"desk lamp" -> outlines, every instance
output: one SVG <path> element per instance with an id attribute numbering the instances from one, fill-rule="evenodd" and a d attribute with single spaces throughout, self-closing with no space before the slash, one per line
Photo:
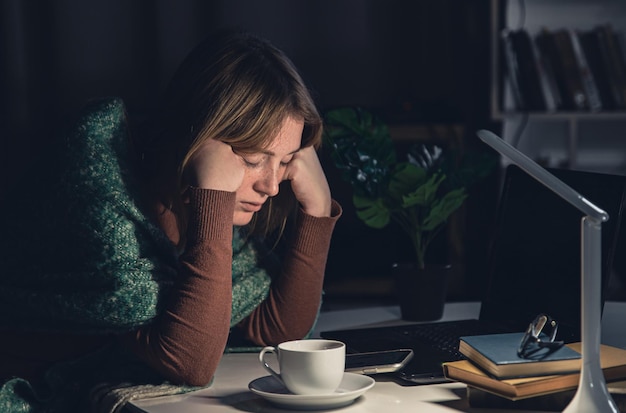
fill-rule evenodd
<path id="1" fill-rule="evenodd" d="M 579 384 L 576 394 L 563 413 L 619 413 L 617 406 L 609 394 L 600 364 L 601 306 L 601 224 L 609 219 L 608 214 L 593 204 L 521 152 L 490 131 L 481 130 L 476 133 L 480 139 L 501 154 L 507 157 L 535 179 L 585 214 L 581 220 L 581 360 L 581 367 Z"/>

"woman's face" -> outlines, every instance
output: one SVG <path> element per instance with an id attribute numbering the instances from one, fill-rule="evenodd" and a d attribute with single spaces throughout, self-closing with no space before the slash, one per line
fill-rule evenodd
<path id="1" fill-rule="evenodd" d="M 236 192 L 236 200 L 233 219 L 233 225 L 240 226 L 248 224 L 251 220 L 255 212 L 259 211 L 268 198 L 277 195 L 279 190 L 279 184 L 283 181 L 286 169 L 296 153 L 300 150 L 301 141 L 304 125 L 303 120 L 288 116 L 284 121 L 269 147 L 259 152 L 242 155 L 245 166 L 243 182 Z"/>

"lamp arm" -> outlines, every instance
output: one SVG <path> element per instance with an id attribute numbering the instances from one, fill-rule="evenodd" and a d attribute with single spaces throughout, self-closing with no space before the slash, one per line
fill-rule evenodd
<path id="1" fill-rule="evenodd" d="M 608 214 L 583 197 L 570 187 L 518 150 L 490 131 L 482 130 L 477 132 L 478 137 L 501 154 L 507 157 L 534 178 L 585 214 L 581 222 L 581 369 L 578 389 L 574 397 L 562 413 L 620 413 L 607 388 L 601 367 L 600 358 L 601 314 L 601 224 L 609 219 Z"/>
<path id="2" fill-rule="evenodd" d="M 608 214 L 585 198 L 573 189 L 530 158 L 518 150 L 490 131 L 485 130 L 481 130 L 476 133 L 482 140 L 501 154 L 507 157 L 534 178 L 588 216 L 604 222 L 609 219 Z"/>

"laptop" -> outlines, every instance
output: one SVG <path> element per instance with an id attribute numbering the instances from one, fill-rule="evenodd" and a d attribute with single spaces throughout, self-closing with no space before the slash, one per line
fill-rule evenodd
<path id="1" fill-rule="evenodd" d="M 524 331 L 538 313 L 547 313 L 559 322 L 557 339 L 567 342 L 580 341 L 581 332 L 581 212 L 515 165 L 509 165 L 505 171 L 487 265 L 487 281 L 478 319 L 413 324 L 320 332 L 323 338 L 342 340 L 346 344 L 348 353 L 410 348 L 414 350 L 414 357 L 401 371 L 392 374 L 404 381 L 421 384 L 445 382 L 442 367 L 443 362 L 464 359 L 457 349 L 460 336 Z M 608 213 L 610 219 L 602 225 L 602 287 L 605 292 L 611 273 L 612 263 L 626 197 L 626 176 L 558 169 L 547 170 L 587 199 Z M 605 300 L 603 292 L 602 306 Z"/>

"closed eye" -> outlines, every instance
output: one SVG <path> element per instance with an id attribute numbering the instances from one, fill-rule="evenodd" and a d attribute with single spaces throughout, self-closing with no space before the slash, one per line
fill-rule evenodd
<path id="1" fill-rule="evenodd" d="M 264 155 L 245 153 L 238 153 L 238 154 L 242 159 L 247 167 L 251 167 L 252 168 L 260 166 L 263 161 L 264 157 Z"/>
<path id="2" fill-rule="evenodd" d="M 289 158 L 289 159 L 281 161 L 281 166 L 286 166 L 290 164 L 293 161 L 294 157 L 292 154 Z"/>
<path id="3" fill-rule="evenodd" d="M 256 167 L 260 165 L 260 161 L 253 161 L 249 160 L 244 157 L 242 157 L 243 160 L 246 165 L 250 167 Z"/>

